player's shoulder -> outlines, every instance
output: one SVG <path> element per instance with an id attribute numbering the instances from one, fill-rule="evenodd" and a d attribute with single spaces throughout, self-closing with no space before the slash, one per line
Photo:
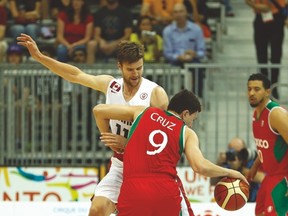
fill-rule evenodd
<path id="1" fill-rule="evenodd" d="M 197 137 L 198 140 L 198 137 L 195 131 L 191 128 L 190 128 L 186 125 L 184 125 L 185 134 L 186 136 L 194 138 Z"/>
<path id="2" fill-rule="evenodd" d="M 271 100 L 267 103 L 266 108 L 267 109 L 272 113 L 273 112 L 285 112 L 283 113 L 287 112 L 287 109 L 286 108 L 282 106 L 278 103 L 274 101 Z"/>
<path id="3" fill-rule="evenodd" d="M 283 117 L 287 118 L 288 114 L 287 108 L 286 110 L 284 107 L 277 105 L 279 106 L 275 106 L 270 109 L 270 117 L 278 117 L 282 118 Z"/>
<path id="4" fill-rule="evenodd" d="M 123 78 L 116 78 L 112 77 L 114 78 L 110 80 L 108 86 L 108 91 L 111 91 L 113 93 L 120 92 L 123 82 Z"/>
<path id="5" fill-rule="evenodd" d="M 271 110 L 275 108 L 276 107 L 280 107 L 280 105 L 276 102 L 271 100 L 267 103 L 266 108 L 269 110 Z"/>
<path id="6" fill-rule="evenodd" d="M 143 77 L 142 76 L 142 81 L 141 85 L 145 87 L 151 86 L 155 87 L 159 85 L 157 83 Z"/>
<path id="7" fill-rule="evenodd" d="M 151 97 L 150 104 L 151 106 L 160 107 L 164 109 L 167 109 L 169 101 L 169 100 L 168 96 L 166 92 L 161 86 L 156 86 L 151 92 Z"/>

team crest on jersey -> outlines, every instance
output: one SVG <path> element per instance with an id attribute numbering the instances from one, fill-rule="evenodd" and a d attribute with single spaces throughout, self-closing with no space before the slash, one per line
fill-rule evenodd
<path id="1" fill-rule="evenodd" d="M 121 87 L 121 85 L 115 81 L 113 81 L 110 86 L 110 88 L 111 92 L 115 93 L 120 91 Z"/>
<path id="2" fill-rule="evenodd" d="M 146 93 L 141 93 L 140 95 L 140 99 L 145 100 L 148 96 L 148 94 Z"/>

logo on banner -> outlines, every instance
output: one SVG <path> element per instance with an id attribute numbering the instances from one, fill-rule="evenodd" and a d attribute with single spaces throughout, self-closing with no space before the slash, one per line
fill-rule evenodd
<path id="1" fill-rule="evenodd" d="M 221 216 L 218 214 L 214 214 L 212 210 L 205 210 L 203 214 L 199 214 L 196 216 Z"/>

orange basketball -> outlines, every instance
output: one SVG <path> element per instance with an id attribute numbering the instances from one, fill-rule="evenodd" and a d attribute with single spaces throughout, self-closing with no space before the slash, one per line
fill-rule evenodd
<path id="1" fill-rule="evenodd" d="M 239 179 L 230 178 L 228 177 L 224 177 L 216 184 L 214 192 L 214 197 L 217 204 L 222 208 L 226 210 L 233 211 L 237 210 L 243 207 L 246 203 L 249 197 L 249 185 Z"/>

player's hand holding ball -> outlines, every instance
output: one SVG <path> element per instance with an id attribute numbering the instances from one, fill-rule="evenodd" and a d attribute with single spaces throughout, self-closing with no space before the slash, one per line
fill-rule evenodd
<path id="1" fill-rule="evenodd" d="M 214 192 L 214 197 L 217 204 L 222 208 L 226 210 L 233 211 L 237 210 L 241 208 L 247 203 L 249 196 L 249 185 L 245 182 L 243 180 L 229 177 L 224 177 L 216 184 Z"/>

